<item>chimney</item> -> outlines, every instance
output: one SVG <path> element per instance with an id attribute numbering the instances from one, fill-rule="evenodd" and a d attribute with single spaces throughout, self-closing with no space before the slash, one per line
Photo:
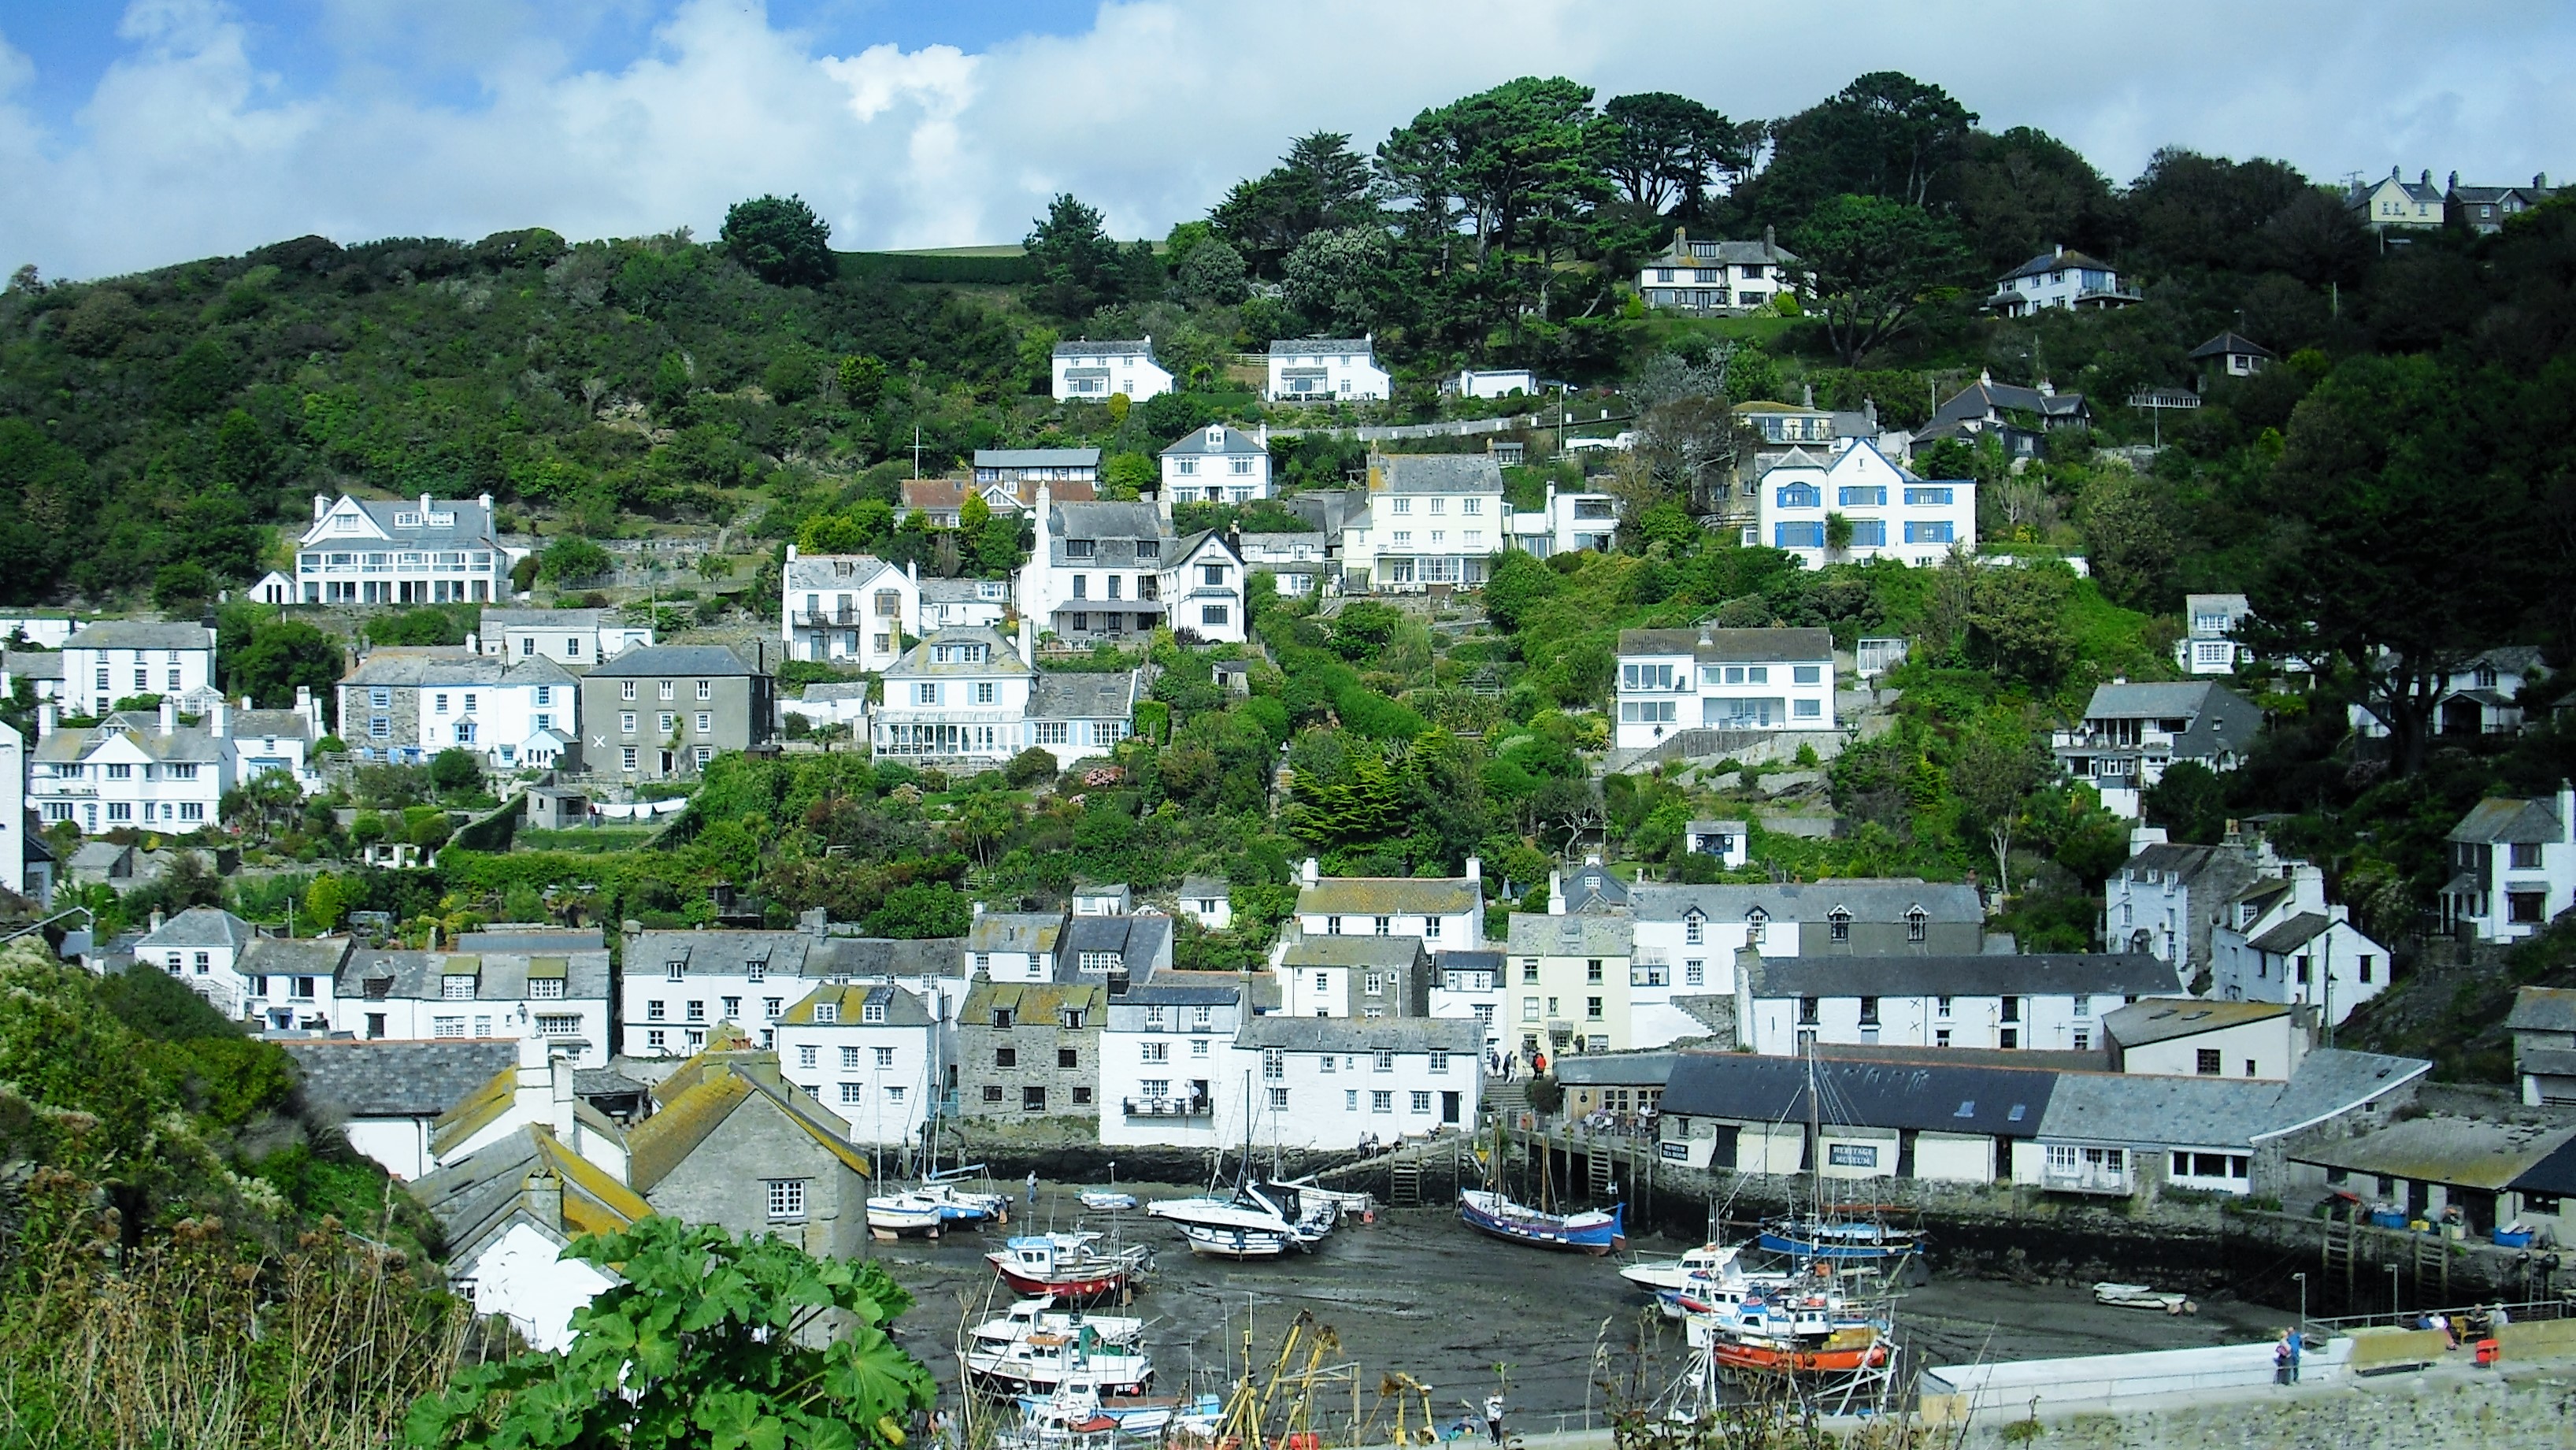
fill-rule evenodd
<path id="1" fill-rule="evenodd" d="M 2459 185 L 2458 177 L 2459 173 L 2455 169 L 2448 174 L 2447 191 L 2456 192 Z"/>
<path id="2" fill-rule="evenodd" d="M 2422 169 L 2420 174 L 2419 185 L 2429 187 L 2430 183 L 2430 174 L 2429 167 Z"/>
<path id="3" fill-rule="evenodd" d="M 149 918 L 149 930 L 155 934 L 165 925 L 165 914 L 163 910 L 156 907 L 151 912 Z"/>
<path id="4" fill-rule="evenodd" d="M 573 1062 L 568 1054 L 552 1053 L 548 1061 L 551 1095 L 550 1120 L 556 1136 L 568 1145 L 574 1144 L 577 1125 Z"/>
<path id="5" fill-rule="evenodd" d="M 2168 843 L 2169 837 L 2167 828 L 2141 825 L 2132 828 L 2129 839 L 2129 848 L 2132 856 L 2149 846 Z"/>
<path id="6" fill-rule="evenodd" d="M 1158 488 L 1156 496 L 1156 511 L 1165 529 L 1170 530 L 1173 525 L 1173 510 L 1172 497 L 1168 489 Z"/>
<path id="7" fill-rule="evenodd" d="M 2563 777 L 2559 790 L 2557 811 L 2564 843 L 2576 844 L 2576 785 Z"/>
<path id="8" fill-rule="evenodd" d="M 1814 408 L 1813 388 L 1811 383 L 1804 383 L 1802 387 L 1802 406 L 1809 409 Z"/>
<path id="9" fill-rule="evenodd" d="M 1317 885 L 1320 879 L 1320 863 L 1318 858 L 1309 855 L 1303 862 L 1300 868 L 1300 882 L 1302 886 L 1311 888 Z"/>
<path id="10" fill-rule="evenodd" d="M 1776 252 L 1775 230 L 1772 225 L 1766 223 L 1763 230 L 1763 241 L 1766 254 Z"/>
<path id="11" fill-rule="evenodd" d="M 419 496 L 419 508 L 424 517 L 423 522 L 426 526 L 426 516 L 432 507 L 432 497 L 429 493 L 425 492 Z"/>
<path id="12" fill-rule="evenodd" d="M 164 737 L 172 736 L 175 732 L 177 724 L 177 703 L 175 698 L 165 696 L 160 703 L 159 712 L 159 733 Z"/>
<path id="13" fill-rule="evenodd" d="M 313 497 L 313 518 L 315 522 L 321 521 L 328 513 L 331 503 L 330 495 L 316 493 Z"/>
<path id="14" fill-rule="evenodd" d="M 2532 185 L 2535 190 L 2546 191 L 2549 186 L 2547 174 L 2543 171 L 2534 173 Z"/>
<path id="15" fill-rule="evenodd" d="M 1878 416 L 1875 408 L 1874 397 L 1865 397 L 1863 412 L 1867 427 L 1874 435 L 1878 430 Z"/>
<path id="16" fill-rule="evenodd" d="M 918 578 L 918 559 L 906 562 L 906 577 L 917 584 Z"/>
<path id="17" fill-rule="evenodd" d="M 212 706 L 209 716 L 209 730 L 212 737 L 219 740 L 225 737 L 227 733 L 230 705 L 219 698 Z"/>
<path id="18" fill-rule="evenodd" d="M 1560 870 L 1551 866 L 1548 878 L 1548 894 L 1547 915 L 1560 916 L 1566 914 L 1566 902 L 1563 890 Z"/>
<path id="19" fill-rule="evenodd" d="M 550 1168 L 540 1167 L 523 1181 L 522 1200 L 531 1217 L 550 1231 L 562 1231 L 562 1183 Z"/>
<path id="20" fill-rule="evenodd" d="M 2058 244 L 2053 244 L 2053 255 L 2055 258 L 2062 259 L 2065 250 L 2061 242 Z"/>
<path id="21" fill-rule="evenodd" d="M 54 702 L 47 700 L 39 703 L 37 714 L 37 738 L 40 740 L 57 732 L 57 708 Z"/>
<path id="22" fill-rule="evenodd" d="M 1476 855 L 1471 855 L 1466 858 L 1464 868 L 1465 879 L 1471 882 L 1481 882 L 1481 858 Z"/>
<path id="23" fill-rule="evenodd" d="M 478 505 L 487 515 L 491 512 L 493 505 L 492 496 L 487 492 L 478 496 Z"/>
<path id="24" fill-rule="evenodd" d="M 786 562 L 792 563 L 798 560 L 798 548 L 794 542 L 787 543 Z"/>
<path id="25" fill-rule="evenodd" d="M 1018 652 L 1024 666 L 1034 669 L 1034 638 L 1037 631 L 1037 623 L 1033 616 L 1019 620 Z"/>
<path id="26" fill-rule="evenodd" d="M 478 633 L 469 632 L 464 643 L 470 654 L 481 654 L 480 642 Z"/>

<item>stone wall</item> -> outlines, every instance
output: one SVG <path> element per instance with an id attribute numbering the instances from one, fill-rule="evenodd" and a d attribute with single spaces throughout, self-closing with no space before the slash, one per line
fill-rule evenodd
<path id="1" fill-rule="evenodd" d="M 2399 1375 L 2336 1386 L 2250 1392 L 2109 1413 L 2094 1412 L 2039 1417 L 2033 1437 L 2028 1418 L 1983 1415 L 1967 1427 L 1957 1450 L 2022 1450 L 2035 1444 L 2051 1450 L 2235 1450 L 2418 1450 L 2438 1446 L 2472 1446 L 2493 1450 L 2566 1446 L 2576 1417 L 2576 1383 L 2563 1364 L 2436 1375 Z"/>

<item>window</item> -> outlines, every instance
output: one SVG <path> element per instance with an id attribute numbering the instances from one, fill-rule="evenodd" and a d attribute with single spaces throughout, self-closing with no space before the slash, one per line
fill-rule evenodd
<path id="1" fill-rule="evenodd" d="M 1389 1090 L 1371 1091 L 1371 1111 L 1375 1114 L 1390 1114 L 1393 1110 L 1393 1092 Z"/>
<path id="2" fill-rule="evenodd" d="M 475 996 L 476 976 L 469 974 L 448 974 L 442 977 L 442 998 L 448 1000 L 470 1000 Z"/>
<path id="3" fill-rule="evenodd" d="M 819 1046 L 808 1044 L 799 1046 L 797 1050 L 800 1068 L 811 1069 L 818 1066 Z"/>
<path id="4" fill-rule="evenodd" d="M 2216 1049 L 2199 1049 L 2196 1053 L 2196 1071 L 2198 1075 L 2219 1075 L 2223 1072 L 2222 1053 Z"/>
<path id="5" fill-rule="evenodd" d="M 1004 1093 L 1002 1087 L 998 1085 L 986 1085 L 982 1092 L 982 1100 L 988 1103 L 999 1104 L 1004 1100 Z"/>
<path id="6" fill-rule="evenodd" d="M 768 1219 L 774 1222 L 803 1220 L 806 1210 L 806 1181 L 795 1179 L 767 1180 Z"/>
<path id="7" fill-rule="evenodd" d="M 671 680 L 657 681 L 657 698 L 663 701 L 670 701 L 676 699 L 676 682 Z"/>
<path id="8" fill-rule="evenodd" d="M 1904 503 L 1909 506 L 1949 506 L 1953 500 L 1952 488 L 1944 486 L 1908 487 L 1903 490 Z"/>
<path id="9" fill-rule="evenodd" d="M 1289 1104 L 1289 1091 L 1284 1087 L 1273 1087 L 1267 1090 L 1267 1105 L 1274 1111 L 1285 1111 Z"/>
<path id="10" fill-rule="evenodd" d="M 695 733 L 702 736 L 712 733 L 712 717 L 710 712 L 698 712 L 694 717 Z"/>
<path id="11" fill-rule="evenodd" d="M 1838 906 L 1830 911 L 1828 918 L 1829 940 L 1838 943 L 1849 943 L 1852 915 L 1846 908 Z"/>
<path id="12" fill-rule="evenodd" d="M 1776 492 L 1776 503 L 1779 508 L 1815 508 L 1821 505 L 1821 493 L 1814 485 L 1803 483 L 1794 483 L 1781 486 Z M 1815 526 L 1820 532 L 1822 525 Z"/>
<path id="13" fill-rule="evenodd" d="M 1873 996 L 1864 996 L 1859 999 L 1859 1023 L 1864 1026 L 1875 1026 L 1880 1024 L 1880 998 Z"/>
<path id="14" fill-rule="evenodd" d="M 1907 521 L 1904 525 L 1903 539 L 1907 544 L 1930 544 L 1947 545 L 1955 542 L 1955 529 L 1952 521 L 1943 520 L 1939 521 Z"/>
<path id="15" fill-rule="evenodd" d="M 1886 488 L 1882 485 L 1842 486 L 1838 488 L 1838 504 L 1843 507 L 1863 506 L 1868 507 L 1884 506 L 1886 502 Z"/>
<path id="16" fill-rule="evenodd" d="M 629 679 L 620 682 L 620 701 L 634 701 L 638 698 L 636 681 Z"/>
<path id="17" fill-rule="evenodd" d="M 1697 987 L 1705 985 L 1706 971 L 1704 959 L 1690 959 L 1685 962 L 1683 985 Z"/>
<path id="18" fill-rule="evenodd" d="M 1015 1047 L 1004 1046 L 994 1049 L 994 1064 L 996 1068 L 1015 1068 L 1017 1064 Z"/>
<path id="19" fill-rule="evenodd" d="M 446 1039 L 463 1038 L 466 1034 L 464 1016 L 438 1016 L 433 1018 L 433 1037 Z"/>
<path id="20" fill-rule="evenodd" d="M 1057 1054 L 1057 1068 L 1070 1070 L 1079 1068 L 1078 1049 L 1072 1048 L 1059 1048 Z"/>
<path id="21" fill-rule="evenodd" d="M 1141 1052 L 1141 1060 L 1148 1063 L 1161 1063 L 1169 1061 L 1169 1043 L 1160 1041 L 1142 1043 Z"/>
<path id="22" fill-rule="evenodd" d="M 657 733 L 667 737 L 676 731 L 677 715 L 673 712 L 660 712 L 657 716 Z"/>
<path id="23" fill-rule="evenodd" d="M 1820 999 L 1812 996 L 1800 998 L 1798 1022 L 1802 1025 L 1816 1025 L 1820 1023 Z"/>
<path id="24" fill-rule="evenodd" d="M 1046 1108 L 1046 1089 L 1042 1086 L 1022 1087 L 1021 1096 L 1021 1107 L 1024 1112 L 1044 1112 Z"/>
<path id="25" fill-rule="evenodd" d="M 1279 1048 L 1264 1048 L 1262 1052 L 1261 1075 L 1265 1081 L 1277 1081 L 1284 1080 L 1284 1050 Z"/>
<path id="26" fill-rule="evenodd" d="M 692 999 L 687 1004 L 687 1020 L 694 1022 L 702 1022 L 706 1020 L 706 1005 L 704 999 Z"/>
<path id="27" fill-rule="evenodd" d="M 1906 914 L 1907 938 L 1908 943 L 1923 943 L 1927 938 L 1927 913 L 1918 905 L 1909 908 Z"/>
<path id="28" fill-rule="evenodd" d="M 2542 892 L 2511 891 L 2506 894 L 2506 920 L 2513 924 L 2539 924 L 2544 920 L 2546 913 L 2546 895 Z"/>
<path id="29" fill-rule="evenodd" d="M 1418 1090 L 1411 1093 L 1411 1111 L 1416 1114 L 1428 1114 L 1431 1110 L 1432 1092 L 1425 1090 Z"/>
<path id="30" fill-rule="evenodd" d="M 2521 870 L 2537 870 L 2543 867 L 2543 845 L 2537 842 L 2512 842 L 2510 846 L 2510 869 Z"/>
<path id="31" fill-rule="evenodd" d="M 1586 1016 L 1587 1020 L 1599 1021 L 1604 1019 L 1604 999 L 1597 996 L 1586 997 Z"/>

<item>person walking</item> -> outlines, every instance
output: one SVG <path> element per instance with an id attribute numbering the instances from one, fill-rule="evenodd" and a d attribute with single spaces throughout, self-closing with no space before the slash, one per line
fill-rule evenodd
<path id="1" fill-rule="evenodd" d="M 1505 1400 L 1501 1394 L 1495 1394 L 1486 1399 L 1483 1406 L 1487 1428 L 1493 1445 L 1500 1446 L 1504 1444 L 1504 1422 Z"/>
<path id="2" fill-rule="evenodd" d="M 1026 1196 L 1028 1205 L 1033 1214 L 1037 1202 L 1038 1188 L 1038 1176 L 1032 1169 L 1026 1177 Z"/>

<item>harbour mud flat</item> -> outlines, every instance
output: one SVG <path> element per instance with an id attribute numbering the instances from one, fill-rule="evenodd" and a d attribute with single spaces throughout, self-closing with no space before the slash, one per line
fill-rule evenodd
<path id="1" fill-rule="evenodd" d="M 1266 1370 L 1290 1324 L 1302 1310 L 1340 1340 L 1327 1364 L 1357 1363 L 1360 1414 L 1373 1412 L 1382 1376 L 1399 1371 L 1432 1386 L 1434 1414 L 1452 1420 L 1502 1387 L 1526 1431 L 1577 1425 L 1588 1404 L 1596 1425 L 1615 1385 L 1667 1383 L 1678 1368 L 1680 1336 L 1616 1270 L 1629 1259 L 1543 1252 L 1482 1238 L 1445 1209 L 1378 1210 L 1375 1224 L 1348 1219 L 1315 1253 L 1241 1264 L 1192 1256 L 1172 1226 L 1138 1211 L 1084 1215 L 1069 1186 L 1042 1185 L 1035 1227 L 1109 1229 L 1156 1249 L 1158 1273 L 1125 1313 L 1145 1316 L 1160 1391 L 1223 1389 L 1241 1369 L 1248 1320 L 1254 1363 Z M 2022 1284 L 1942 1275 L 1936 1242 L 1931 1283 L 1905 1291 L 1896 1312 L 1911 1365 L 2019 1359 L 2246 1342 L 2268 1337 L 2296 1315 L 2220 1295 L 2189 1317 L 2097 1305 L 2086 1286 Z M 1032 1214 L 1017 1200 L 1012 1226 L 875 1246 L 891 1274 L 920 1298 L 900 1337 L 954 1386 L 959 1323 L 997 1315 L 1011 1300 L 982 1257 L 1011 1233 L 1031 1231 Z M 1652 1236 L 1631 1241 L 1632 1257 L 1674 1256 L 1694 1244 Z M 1318 1396 L 1337 1424 L 1353 1407 L 1345 1383 Z M 1121 1184 L 1146 1200 L 1201 1191 L 1184 1187 Z"/>

